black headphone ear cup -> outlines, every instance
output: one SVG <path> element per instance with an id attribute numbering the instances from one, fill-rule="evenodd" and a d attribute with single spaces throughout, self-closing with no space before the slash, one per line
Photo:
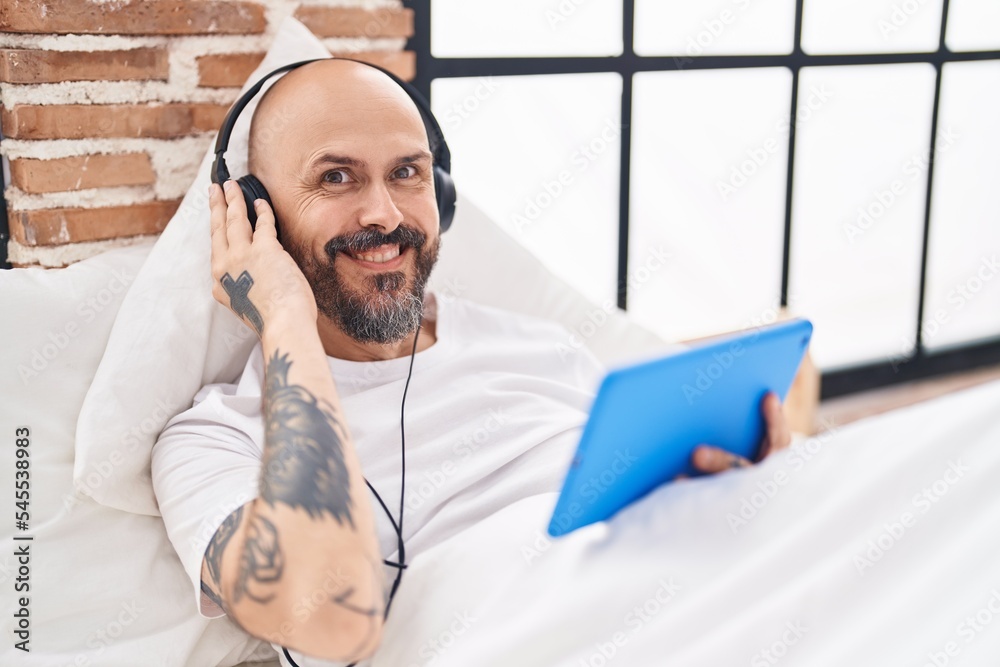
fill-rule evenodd
<path id="1" fill-rule="evenodd" d="M 248 217 L 252 229 L 255 229 L 257 217 L 254 205 L 255 199 L 264 199 L 273 210 L 273 205 L 265 187 L 254 175 L 248 174 L 236 180 L 245 200 Z M 280 242 L 280 230 L 278 230 L 278 237 Z"/>
<path id="2" fill-rule="evenodd" d="M 436 198 L 439 213 L 440 227 L 441 234 L 445 232 L 450 228 L 454 217 L 456 202 L 456 190 L 454 182 L 450 174 L 440 166 L 434 165 L 434 182 Z"/>

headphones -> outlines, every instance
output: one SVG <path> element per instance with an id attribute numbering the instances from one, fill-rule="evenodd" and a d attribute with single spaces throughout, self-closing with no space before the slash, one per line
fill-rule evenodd
<path id="1" fill-rule="evenodd" d="M 450 173 L 451 155 L 442 131 L 426 100 L 416 88 L 382 67 L 350 58 L 317 58 L 298 62 L 280 67 L 265 75 L 234 103 L 227 115 L 219 132 L 214 151 L 216 157 L 211 168 L 211 182 L 221 185 L 231 177 L 223 155 L 228 149 L 231 134 L 241 112 L 260 91 L 268 80 L 275 76 L 321 60 L 347 60 L 365 65 L 377 70 L 388 76 L 407 93 L 417 107 L 424 125 L 433 157 L 433 179 L 441 233 L 449 229 L 454 218 L 456 199 L 456 189 Z M 273 210 L 273 204 L 264 186 L 258 178 L 250 173 L 235 180 L 245 199 L 248 217 L 253 230 L 257 218 L 253 203 L 257 199 L 264 199 Z"/>

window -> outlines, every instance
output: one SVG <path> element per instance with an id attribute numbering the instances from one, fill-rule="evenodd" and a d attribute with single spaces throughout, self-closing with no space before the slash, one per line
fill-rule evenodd
<path id="1" fill-rule="evenodd" d="M 454 175 L 459 188 L 566 280 L 598 303 L 611 295 L 640 322 L 669 339 L 690 338 L 771 321 L 780 305 L 817 323 L 812 355 L 824 373 L 824 397 L 1000 360 L 1000 167 L 994 157 L 1000 146 L 1000 9 L 990 0 L 705 0 L 520 0 L 504 3 L 469 0 L 411 0 L 405 3 L 416 11 L 417 86 L 428 94 L 453 149 Z"/>

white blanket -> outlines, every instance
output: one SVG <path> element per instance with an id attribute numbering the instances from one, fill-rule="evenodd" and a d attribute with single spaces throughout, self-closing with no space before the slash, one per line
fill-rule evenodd
<path id="1" fill-rule="evenodd" d="M 1000 649 L 1000 496 L 995 491 L 1000 472 L 1000 381 L 839 429 L 772 457 L 758 467 L 663 486 L 604 525 L 595 525 L 550 543 L 544 532 L 555 495 L 527 498 L 415 559 L 405 576 L 387 626 L 386 643 L 372 663 L 376 667 L 430 663 L 438 667 L 495 666 L 704 665 L 995 665 Z"/>

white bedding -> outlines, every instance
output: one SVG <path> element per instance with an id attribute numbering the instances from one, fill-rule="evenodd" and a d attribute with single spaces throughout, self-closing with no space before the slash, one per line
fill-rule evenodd
<path id="1" fill-rule="evenodd" d="M 948 664 L 980 665 L 1000 654 L 1000 617 L 967 640 L 958 624 L 987 606 L 1000 584 L 1000 505 L 991 491 L 1000 463 L 1000 382 L 841 429 L 801 469 L 781 455 L 754 469 L 665 486 L 605 527 L 596 526 L 549 545 L 541 537 L 554 497 L 528 498 L 414 559 L 395 601 L 384 644 L 372 665 L 601 665 L 613 645 L 617 664 L 777 664 L 759 655 L 794 627 L 800 635 L 779 662 L 790 665 L 920 665 L 955 642 Z M 187 579 L 161 525 L 148 485 L 148 449 L 165 420 L 204 382 L 223 380 L 243 366 L 250 339 L 208 292 L 204 165 L 187 201 L 158 242 L 103 254 L 60 271 L 23 270 L 0 273 L 0 304 L 6 372 L 0 375 L 0 439 L 5 443 L 0 488 L 13 490 L 13 428 L 27 425 L 32 431 L 31 655 L 13 649 L 16 565 L 10 547 L 0 557 L 3 627 L 0 665 L 133 667 L 222 666 L 275 657 L 269 645 L 244 635 L 228 619 L 204 620 L 194 610 Z M 555 318 L 574 331 L 601 311 L 557 280 L 465 201 L 443 245 L 436 287 L 459 296 Z M 615 312 L 584 341 L 606 364 L 664 343 Z M 909 509 L 917 521 L 863 577 L 852 561 L 881 530 Z M 790 479 L 735 535 L 725 516 L 782 468 Z M 268 63 L 316 55 L 318 41 L 292 22 L 279 35 Z M 926 514 L 912 505 L 912 496 L 947 473 L 950 460 L 971 468 Z M 630 610 L 651 600 L 649 619 L 638 625 Z M 0 534 L 10 546 L 11 516 Z"/>
<path id="2" fill-rule="evenodd" d="M 1000 652 L 1000 495 L 995 491 L 1000 472 L 1000 381 L 852 425 L 804 442 L 754 468 L 663 486 L 604 525 L 592 526 L 550 543 L 544 534 L 555 495 L 535 496 L 508 508 L 419 557 L 406 574 L 388 623 L 385 646 L 373 662 L 374 667 L 425 664 L 441 667 L 509 665 L 531 666 L 634 665 L 832 665 L 996 665 Z M 759 506 L 743 525 L 738 519 L 744 499 Z"/>
<path id="3" fill-rule="evenodd" d="M 1000 649 L 1000 505 L 994 482 L 1000 472 L 1000 381 L 852 425 L 805 444 L 813 454 L 778 455 L 756 468 L 665 486 L 615 519 L 609 527 L 592 527 L 549 545 L 542 535 L 554 497 L 528 498 L 414 559 L 399 592 L 376 665 L 598 665 L 613 648 L 618 664 L 769 664 L 762 650 L 787 651 L 786 665 L 933 664 L 986 665 Z M 9 371 L 0 377 L 0 431 L 9 443 L 17 425 L 32 429 L 32 654 L 13 650 L 16 563 L 9 548 L 0 559 L 5 644 L 0 652 L 0 665 L 226 666 L 274 655 L 269 646 L 242 634 L 227 619 L 204 620 L 192 609 L 188 583 L 158 518 L 107 507 L 72 492 L 75 421 L 128 284 L 133 283 L 150 250 L 146 245 L 111 252 L 60 271 L 26 270 L 0 273 L 0 308 L 19 315 L 3 329 Z M 742 504 L 783 470 L 788 480 L 735 534 L 726 515 L 739 513 Z M 855 561 L 879 538 L 889 550 L 861 574 Z M 13 489 L 13 448 L 8 446 L 0 473 L 1 488 Z M 892 544 L 882 525 L 901 522 L 905 511 L 915 519 Z M 139 414 L 125 424 L 134 435 L 155 433 L 153 422 Z M 122 378 L 123 391 L 156 387 L 158 378 Z M 943 493 L 933 504 L 912 498 L 935 483 Z M 629 610 L 646 603 L 650 620 L 639 623 Z"/>
<path id="4" fill-rule="evenodd" d="M 3 440 L 0 486 L 14 500 L 14 428 L 28 427 L 31 433 L 29 530 L 17 533 L 32 536 L 30 570 L 31 653 L 16 651 L 12 624 L 17 598 L 14 587 L 19 565 L 13 556 L 13 510 L 0 529 L 4 547 L 0 559 L 0 613 L 3 619 L 0 666 L 25 665 L 52 667 L 105 667 L 234 665 L 253 656 L 259 645 L 228 622 L 209 623 L 190 608 L 190 587 L 158 517 L 130 513 L 100 505 L 88 497 L 74 494 L 72 481 L 76 420 L 126 290 L 132 285 L 149 252 L 149 243 L 103 254 L 55 272 L 36 269 L 0 272 L 0 309 L 13 316 L 3 326 L 5 370 L 0 376 L 0 433 Z M 127 424 L 138 433 L 153 428 L 140 417 Z M 135 388 L 144 384 L 133 376 L 121 384 Z M 108 476 L 114 467 L 101 469 Z"/>
<path id="5" fill-rule="evenodd" d="M 991 665 L 1000 653 L 1000 505 L 993 481 L 1000 472 L 1000 381 L 847 426 L 753 468 L 664 486 L 605 525 L 592 526 L 551 544 L 543 535 L 554 496 L 526 498 L 413 560 L 394 603 L 383 645 L 372 666 L 603 665 L 602 649 L 621 665 L 920 665 L 928 664 Z M 3 434 L 24 423 L 33 427 L 32 649 L 30 656 L 11 650 L 14 564 L 9 553 L 0 559 L 6 639 L 0 665 L 227 666 L 274 655 L 270 647 L 245 636 L 226 619 L 210 621 L 194 614 L 187 580 L 158 519 L 100 506 L 89 498 L 69 499 L 73 437 L 60 410 L 77 410 L 99 355 L 81 334 L 46 371 L 19 388 L 5 376 L 4 396 L 19 396 L 0 409 Z M 107 286 L 112 267 L 138 267 L 144 249 L 136 247 L 45 277 L 53 295 L 64 294 L 63 306 L 87 301 Z M 860 572 L 854 558 L 866 555 L 869 540 L 888 542 L 883 523 L 898 523 L 907 510 L 915 519 L 879 560 Z M 26 318 L 40 336 L 65 322 L 66 308 Z M 739 514 L 743 498 L 758 502 L 757 514 L 734 532 L 727 514 Z M 943 492 L 934 504 L 914 504 L 913 496 L 937 483 Z M 782 471 L 788 476 L 771 499 L 753 495 Z M 952 485 L 942 481 L 953 465 L 969 468 Z M 89 326 L 105 330 L 115 304 Z M 965 618 L 989 619 L 978 632 Z M 768 663 L 761 652 L 768 649 L 783 659 Z M 11 477 L 9 461 L 2 466 L 5 487 Z M 796 642 L 783 647 L 782 635 Z"/>

